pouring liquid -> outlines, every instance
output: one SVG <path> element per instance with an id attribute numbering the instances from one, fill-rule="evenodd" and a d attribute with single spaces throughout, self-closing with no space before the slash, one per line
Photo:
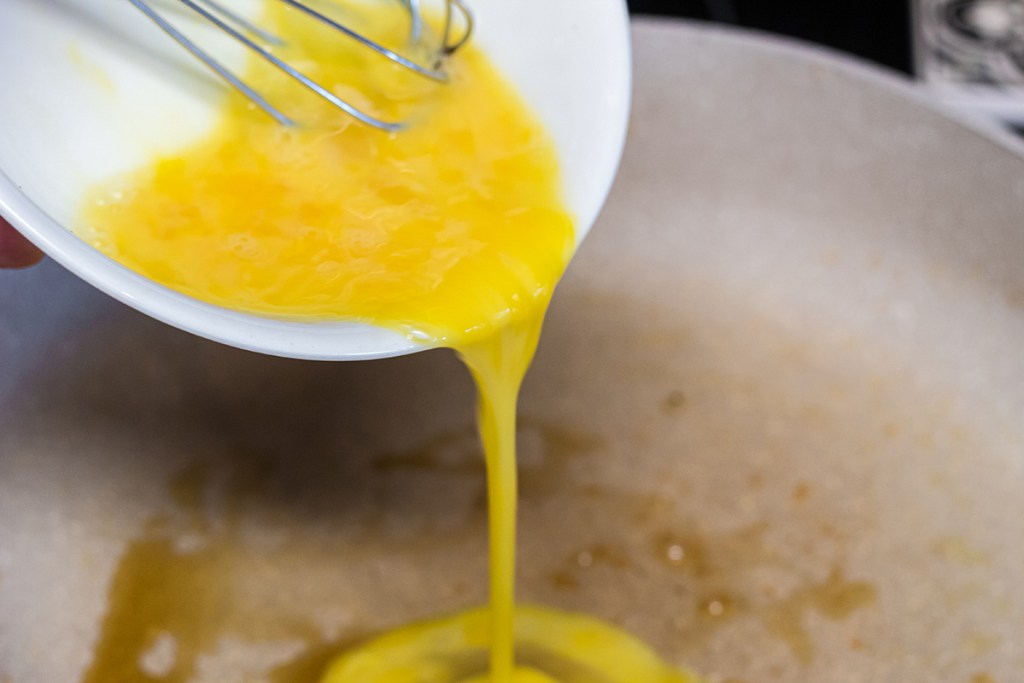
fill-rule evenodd
<path id="1" fill-rule="evenodd" d="M 587 617 L 515 604 L 516 460 L 515 431 L 518 390 L 534 354 L 548 301 L 574 250 L 573 220 L 562 203 L 555 149 L 535 117 L 479 51 L 471 46 L 453 62 L 451 84 L 439 88 L 279 8 L 268 15 L 290 39 L 290 59 L 318 81 L 390 118 L 414 118 L 411 128 L 393 136 L 361 126 L 290 85 L 261 64 L 251 63 L 246 79 L 273 101 L 287 101 L 289 114 L 310 124 L 302 130 L 286 130 L 261 115 L 242 96 L 230 95 L 216 129 L 191 147 L 99 188 L 84 212 L 82 234 L 100 249 L 145 276 L 204 301 L 250 312 L 307 320 L 356 320 L 395 329 L 426 343 L 455 349 L 473 374 L 479 393 L 479 426 L 487 465 L 490 542 L 490 606 L 445 619 L 403 628 L 338 656 L 324 675 L 323 683 L 596 683 L 685 683 L 694 679 L 667 666 L 631 636 Z M 400 44 L 406 32 L 400 15 L 378 7 L 363 17 L 385 43 Z M 104 680 L 104 662 L 96 660 L 86 680 Z"/>

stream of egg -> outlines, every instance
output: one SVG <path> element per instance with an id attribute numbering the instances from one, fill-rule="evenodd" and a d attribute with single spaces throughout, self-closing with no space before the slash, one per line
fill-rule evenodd
<path id="1" fill-rule="evenodd" d="M 480 50 L 468 46 L 450 63 L 451 83 L 441 86 L 411 74 L 347 40 L 276 7 L 267 16 L 292 39 L 288 58 L 337 93 L 388 118 L 411 120 L 408 130 L 389 135 L 361 125 L 299 90 L 254 59 L 246 79 L 305 126 L 293 129 L 278 126 L 239 95 L 229 96 L 216 129 L 189 148 L 97 188 L 82 217 L 82 234 L 100 249 L 136 271 L 185 294 L 233 309 L 304 320 L 355 320 L 391 328 L 427 344 L 454 348 L 473 374 L 479 393 L 478 421 L 486 459 L 490 548 L 490 604 L 486 608 L 403 628 L 339 654 L 323 674 L 321 683 L 595 683 L 685 683 L 694 679 L 666 665 L 631 636 L 593 618 L 515 604 L 516 460 L 516 405 L 520 384 L 534 354 L 548 302 L 575 246 L 573 219 L 562 202 L 556 152 L 545 131 Z M 109 613 L 86 682 L 152 680 L 116 654 L 127 631 L 150 627 Z M 401 45 L 408 27 L 402 14 L 371 5 L 351 22 L 365 22 L 387 44 Z M 530 666 L 515 655 L 532 652 Z"/>

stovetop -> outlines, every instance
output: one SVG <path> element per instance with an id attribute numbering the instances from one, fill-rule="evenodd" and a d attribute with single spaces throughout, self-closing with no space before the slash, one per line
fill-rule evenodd
<path id="1" fill-rule="evenodd" d="M 821 3 L 808 0 L 630 0 L 631 12 L 671 15 L 725 23 L 764 30 L 822 44 L 916 77 L 937 98 L 954 107 L 1018 125 L 1024 124 L 1024 0 L 830 0 Z"/>

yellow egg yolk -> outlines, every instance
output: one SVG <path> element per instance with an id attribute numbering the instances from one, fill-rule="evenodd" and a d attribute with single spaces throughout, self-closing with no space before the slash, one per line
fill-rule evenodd
<path id="1" fill-rule="evenodd" d="M 303 125 L 295 129 L 277 125 L 242 96 L 231 97 L 215 131 L 200 143 L 102 189 L 90 204 L 83 221 L 88 239 L 120 262 L 162 284 L 205 301 L 240 310 L 292 318 L 357 320 L 390 327 L 435 343 L 457 345 L 543 307 L 575 246 L 572 219 L 561 201 L 556 150 L 538 122 L 479 50 L 466 49 L 447 64 L 451 83 L 438 84 L 410 72 L 334 32 L 277 7 L 273 17 L 290 43 L 283 56 L 317 81 L 389 118 L 409 120 L 408 129 L 391 135 L 359 123 L 261 62 L 254 63 L 246 80 Z M 390 44 L 406 35 L 401 12 L 386 11 L 387 2 L 372 17 L 373 34 Z"/>
<path id="2" fill-rule="evenodd" d="M 399 630 L 339 656 L 326 672 L 322 683 L 687 683 L 695 680 L 665 665 L 629 635 L 589 618 L 536 608 L 514 608 L 516 494 L 515 427 L 518 389 L 532 358 L 549 298 L 571 255 L 575 241 L 572 218 L 562 201 L 556 149 L 541 125 L 481 52 L 470 45 L 448 64 L 450 83 L 439 85 L 414 75 L 348 40 L 274 4 L 267 19 L 290 40 L 282 55 L 332 91 L 385 118 L 409 120 L 408 129 L 390 134 L 359 124 L 253 58 L 245 79 L 304 126 L 281 127 L 239 94 L 229 96 L 214 131 L 188 148 L 97 189 L 82 216 L 82 235 L 110 256 L 151 279 L 206 302 L 253 313 L 314 321 L 355 320 L 395 329 L 423 342 L 454 347 L 472 371 L 480 393 L 479 419 L 487 464 L 491 554 L 491 605 L 486 609 Z M 347 16 L 386 44 L 401 46 L 408 29 L 401 12 L 367 3 L 364 16 Z"/>

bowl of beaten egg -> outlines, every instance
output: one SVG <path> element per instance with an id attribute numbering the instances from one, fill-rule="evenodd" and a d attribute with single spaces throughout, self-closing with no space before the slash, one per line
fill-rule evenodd
<path id="1" fill-rule="evenodd" d="M 544 243 L 561 239 L 567 259 L 599 212 L 617 167 L 628 116 L 630 83 L 629 44 L 624 3 L 619 0 L 472 2 L 476 26 L 469 47 L 449 61 L 450 85 L 408 84 L 338 33 L 326 38 L 272 3 L 249 1 L 230 4 L 311 49 L 285 55 L 342 93 L 362 101 L 373 88 L 395 86 L 388 96 L 417 105 L 398 110 L 412 121 L 397 145 L 388 134 L 356 126 L 341 113 L 305 98 L 300 88 L 259 71 L 246 51 L 175 6 L 157 5 L 174 23 L 228 65 L 269 92 L 276 105 L 300 119 L 298 131 L 276 130 L 127 2 L 92 0 L 13 0 L 0 6 L 0 61 L 8 74 L 0 99 L 0 211 L 55 260 L 110 295 L 158 319 L 219 342 L 278 355 L 324 359 L 355 359 L 399 355 L 444 343 L 448 329 L 424 329 L 411 318 L 434 295 L 433 307 L 464 312 L 448 326 L 460 333 L 478 320 L 460 293 L 480 288 L 472 272 L 438 296 L 436 282 L 463 256 L 491 237 L 459 232 L 472 225 L 502 235 L 524 253 L 553 249 Z M 432 265 L 412 278 L 399 262 L 381 276 L 372 252 L 377 225 L 401 225 L 405 261 Z M 565 264 L 535 264 L 537 272 L 507 267 L 527 298 L 556 278 L 545 271 Z M 454 242 L 425 242 L 415 223 L 441 215 Z M 368 32 L 388 31 L 391 14 L 378 23 L 375 2 L 340 2 L 341 11 L 370 11 Z M 481 158 L 492 152 L 486 167 L 467 169 L 462 160 Z M 491 273 L 504 265 L 482 258 L 476 270 Z M 342 246 L 332 241 L 340 225 L 351 238 Z M 355 62 L 367 68 L 338 67 L 337 62 Z"/>

